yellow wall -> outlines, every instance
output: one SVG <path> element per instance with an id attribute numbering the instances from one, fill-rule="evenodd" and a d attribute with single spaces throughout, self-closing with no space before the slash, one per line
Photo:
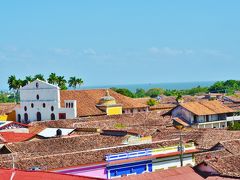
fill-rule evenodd
<path id="1" fill-rule="evenodd" d="M 107 113 L 107 115 L 115 115 L 122 114 L 122 107 L 107 107 L 106 111 Z"/>
<path id="2" fill-rule="evenodd" d="M 0 121 L 16 121 L 16 113 L 17 112 L 13 111 L 12 112 L 8 114 L 0 115 Z"/>

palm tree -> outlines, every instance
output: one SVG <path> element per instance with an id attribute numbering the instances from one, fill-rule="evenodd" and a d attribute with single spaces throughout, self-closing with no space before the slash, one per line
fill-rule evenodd
<path id="1" fill-rule="evenodd" d="M 45 81 L 44 75 L 40 74 L 36 74 L 33 79 L 34 80 L 38 79 L 44 81 Z"/>
<path id="2" fill-rule="evenodd" d="M 24 86 L 33 81 L 33 78 L 31 76 L 27 76 L 26 76 L 24 81 L 23 79 L 23 83 L 22 86 Z"/>
<path id="3" fill-rule="evenodd" d="M 18 96 L 19 94 L 19 89 L 23 86 L 24 82 L 20 79 L 16 79 L 16 76 L 15 75 L 11 75 L 8 79 L 9 89 L 14 91 L 14 95 L 15 95 L 16 102 L 18 102 L 18 98 L 16 98 L 20 96 Z"/>
<path id="4" fill-rule="evenodd" d="M 73 87 L 75 90 L 78 85 L 80 86 L 82 83 L 83 85 L 83 80 L 81 78 L 77 78 L 74 76 L 75 77 L 70 77 L 69 82 L 68 80 L 69 87 Z"/>
<path id="5" fill-rule="evenodd" d="M 13 90 L 11 89 L 15 90 L 15 84 L 17 80 L 15 75 L 11 75 L 8 79 L 9 90 Z"/>
<path id="6" fill-rule="evenodd" d="M 57 84 L 60 89 L 62 90 L 66 90 L 67 88 L 66 84 L 67 82 L 64 77 L 65 76 L 57 76 L 58 78 Z"/>
<path id="7" fill-rule="evenodd" d="M 48 81 L 48 83 L 56 85 L 54 84 L 58 84 L 58 77 L 55 73 L 51 73 L 49 76 Z"/>

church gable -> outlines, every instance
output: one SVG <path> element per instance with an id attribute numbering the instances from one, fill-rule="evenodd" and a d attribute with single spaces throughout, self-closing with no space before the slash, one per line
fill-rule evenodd
<path id="1" fill-rule="evenodd" d="M 34 81 L 21 88 L 20 90 L 24 90 L 35 89 L 59 89 L 58 86 L 53 85 L 48 83 L 44 81 L 38 80 L 38 79 Z"/>

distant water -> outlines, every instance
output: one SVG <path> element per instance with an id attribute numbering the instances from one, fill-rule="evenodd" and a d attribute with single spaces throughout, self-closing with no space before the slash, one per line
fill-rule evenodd
<path id="1" fill-rule="evenodd" d="M 137 90 L 135 89 L 141 88 L 147 90 L 151 88 L 156 88 L 171 89 L 169 90 L 176 89 L 178 90 L 183 89 L 188 89 L 199 86 L 204 87 L 208 87 L 214 84 L 216 82 L 214 81 L 201 81 L 199 82 L 190 82 L 166 83 L 156 83 L 150 84 L 152 83 L 146 84 L 137 84 L 119 85 L 112 85 L 94 86 L 83 86 L 79 89 L 92 89 L 109 88 L 115 87 L 118 88 L 126 88 L 134 92 Z"/>

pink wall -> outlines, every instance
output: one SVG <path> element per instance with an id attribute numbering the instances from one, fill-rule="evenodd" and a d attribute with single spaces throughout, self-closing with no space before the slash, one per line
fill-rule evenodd
<path id="1" fill-rule="evenodd" d="M 93 177 L 107 179 L 107 175 L 106 166 L 105 164 L 101 164 L 99 165 L 83 166 L 71 168 L 67 168 L 60 170 L 54 171 L 57 172 L 64 174 L 78 175 L 80 176 Z"/>

